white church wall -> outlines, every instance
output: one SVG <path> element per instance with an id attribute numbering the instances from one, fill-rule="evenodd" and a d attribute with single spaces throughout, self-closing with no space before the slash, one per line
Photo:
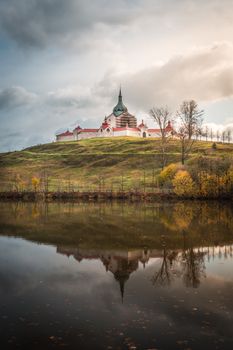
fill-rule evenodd
<path id="1" fill-rule="evenodd" d="M 120 137 L 127 136 L 136 137 L 140 137 L 140 133 L 141 132 L 128 129 L 124 129 L 126 130 L 121 130 L 115 131 L 114 129 L 114 132 L 113 136 L 122 136 Z"/>
<path id="2" fill-rule="evenodd" d="M 78 134 L 78 136 L 77 140 L 88 139 L 98 137 L 98 132 L 82 132 Z"/>
<path id="3" fill-rule="evenodd" d="M 67 141 L 73 141 L 74 139 L 74 135 L 57 135 L 56 137 L 56 141 L 60 142 Z"/>
<path id="4" fill-rule="evenodd" d="M 113 131 L 112 132 L 111 128 L 109 132 L 108 129 L 106 129 L 102 131 L 100 129 L 98 132 L 98 137 L 110 137 L 114 136 Z"/>
<path id="5" fill-rule="evenodd" d="M 159 137 L 162 135 L 158 132 L 152 132 L 148 131 L 148 137 L 152 137 L 157 138 L 155 137 Z"/>
<path id="6" fill-rule="evenodd" d="M 107 117 L 107 122 L 111 128 L 116 127 L 116 118 L 114 114 L 112 114 Z"/>

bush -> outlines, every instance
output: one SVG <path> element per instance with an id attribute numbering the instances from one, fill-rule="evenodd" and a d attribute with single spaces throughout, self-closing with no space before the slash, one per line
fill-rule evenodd
<path id="1" fill-rule="evenodd" d="M 40 184 L 40 179 L 37 177 L 36 176 L 32 177 L 32 180 L 31 180 L 33 188 L 35 192 L 37 191 Z"/>
<path id="2" fill-rule="evenodd" d="M 184 170 L 179 170 L 175 175 L 172 181 L 172 183 L 174 187 L 174 192 L 179 196 L 189 197 L 194 195 L 195 184 L 191 176 L 188 171 Z"/>
<path id="3" fill-rule="evenodd" d="M 161 185 L 168 184 L 166 185 L 172 184 L 172 180 L 179 168 L 179 165 L 173 163 L 169 165 L 162 170 L 159 175 L 159 184 Z"/>
<path id="4" fill-rule="evenodd" d="M 220 189 L 220 187 L 222 183 L 222 178 L 214 174 L 203 173 L 199 175 L 200 181 L 199 179 L 200 184 L 200 188 L 199 193 L 202 197 L 218 197 Z"/>
<path id="5" fill-rule="evenodd" d="M 233 171 L 232 166 L 226 173 L 221 175 L 221 176 L 217 174 L 212 174 L 205 172 L 203 172 L 199 173 L 198 186 L 199 188 L 198 195 L 208 198 L 216 198 L 220 196 L 224 196 L 226 195 L 228 196 L 233 194 Z"/>
<path id="6" fill-rule="evenodd" d="M 217 149 L 217 144 L 214 142 L 212 145 L 212 149 L 215 150 Z"/>

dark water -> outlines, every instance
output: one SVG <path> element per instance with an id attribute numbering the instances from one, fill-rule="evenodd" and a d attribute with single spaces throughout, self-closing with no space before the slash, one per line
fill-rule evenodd
<path id="1" fill-rule="evenodd" d="M 210 203 L 187 203 L 138 205 L 120 204 L 12 204 L 0 203 L 0 323 L 1 349 L 196 349 L 233 349 L 233 210 L 230 204 Z"/>

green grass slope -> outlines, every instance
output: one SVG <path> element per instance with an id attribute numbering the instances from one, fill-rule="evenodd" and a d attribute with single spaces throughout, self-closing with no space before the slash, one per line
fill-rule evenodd
<path id="1" fill-rule="evenodd" d="M 117 189 L 121 188 L 123 183 L 124 189 L 135 188 L 139 188 L 146 182 L 146 186 L 151 186 L 160 170 L 161 164 L 160 139 L 120 138 L 93 139 L 70 142 L 64 142 L 45 144 L 27 148 L 21 151 L 10 152 L 0 154 L 0 182 L 1 190 L 11 190 L 18 181 L 19 186 L 30 188 L 31 184 L 31 178 L 35 176 L 42 178 L 45 173 L 49 175 L 49 184 L 51 190 L 67 190 L 70 188 L 77 190 L 82 188 L 89 189 L 110 188 Z M 196 157 L 202 155 L 207 157 L 226 156 L 233 156 L 233 144 L 217 144 L 217 150 L 212 150 L 212 142 L 197 141 L 194 145 L 190 158 Z M 169 143 L 167 151 L 168 155 L 168 163 L 180 161 L 180 146 L 179 141 L 174 140 Z"/>

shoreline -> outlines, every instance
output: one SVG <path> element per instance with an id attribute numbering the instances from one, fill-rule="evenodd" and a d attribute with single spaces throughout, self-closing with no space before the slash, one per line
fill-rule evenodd
<path id="1" fill-rule="evenodd" d="M 232 196 L 221 195 L 217 197 L 211 197 L 191 196 L 189 197 L 179 196 L 167 189 L 164 189 L 159 192 L 125 191 L 101 191 L 63 192 L 35 192 L 31 191 L 19 192 L 14 191 L 8 192 L 0 192 L 0 201 L 12 201 L 35 202 L 39 201 L 50 202 L 77 202 L 81 201 L 88 202 L 107 202 L 114 201 L 137 202 L 160 202 L 164 200 L 178 201 L 182 200 L 186 200 L 229 201 L 233 200 Z"/>

